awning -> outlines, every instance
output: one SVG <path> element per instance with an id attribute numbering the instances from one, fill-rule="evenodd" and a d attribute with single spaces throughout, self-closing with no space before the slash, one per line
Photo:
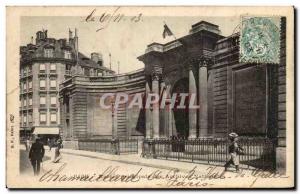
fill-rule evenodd
<path id="1" fill-rule="evenodd" d="M 59 133 L 59 128 L 55 127 L 35 127 L 33 134 L 40 135 L 58 135 Z"/>

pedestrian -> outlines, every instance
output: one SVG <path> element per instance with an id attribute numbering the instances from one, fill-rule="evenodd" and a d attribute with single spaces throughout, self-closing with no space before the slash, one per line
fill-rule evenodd
<path id="1" fill-rule="evenodd" d="M 26 144 L 26 151 L 30 150 L 30 140 L 28 136 L 26 139 L 25 146 Z"/>
<path id="2" fill-rule="evenodd" d="M 28 138 L 26 137 L 25 136 L 24 143 L 26 151 L 29 151 L 28 144 L 27 142 Z"/>
<path id="3" fill-rule="evenodd" d="M 52 144 L 50 138 L 49 139 L 48 137 L 47 142 L 49 149 L 49 153 L 51 150 Z"/>
<path id="4" fill-rule="evenodd" d="M 51 153 L 51 162 L 55 163 L 60 162 L 58 161 L 62 158 L 60 152 L 61 144 L 61 140 L 60 142 L 59 138 L 55 140 L 54 141 L 54 142 L 52 146 Z"/>
<path id="5" fill-rule="evenodd" d="M 228 168 L 231 164 L 235 166 L 237 172 L 239 172 L 239 154 L 242 155 L 243 153 L 243 149 L 238 143 L 238 134 L 234 133 L 230 133 L 229 136 L 230 142 L 231 140 L 229 147 L 229 151 L 230 157 L 229 162 L 228 160 L 224 166 L 225 167 L 225 171 L 228 171 Z"/>
<path id="6" fill-rule="evenodd" d="M 39 175 L 40 171 L 40 163 L 41 163 L 44 156 L 45 150 L 43 145 L 38 137 L 37 137 L 35 141 L 32 145 L 29 152 L 29 158 L 33 167 L 34 175 Z"/>
<path id="7" fill-rule="evenodd" d="M 57 140 L 57 144 L 59 149 L 63 148 L 62 147 L 62 140 L 60 136 Z"/>

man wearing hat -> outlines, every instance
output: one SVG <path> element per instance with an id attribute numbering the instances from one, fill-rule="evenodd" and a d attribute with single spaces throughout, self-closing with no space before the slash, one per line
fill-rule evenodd
<path id="1" fill-rule="evenodd" d="M 33 167 L 34 175 L 39 175 L 40 169 L 40 164 L 42 161 L 42 159 L 44 156 L 45 151 L 43 145 L 40 140 L 41 139 L 37 138 L 36 139 L 35 143 L 33 143 L 30 149 L 29 154 L 29 158 Z"/>
<path id="2" fill-rule="evenodd" d="M 237 134 L 233 132 L 229 134 L 229 138 L 231 142 L 229 146 L 229 148 L 230 160 L 226 162 L 225 166 L 224 164 L 225 170 L 226 172 L 231 164 L 233 164 L 236 168 L 237 173 L 239 170 L 239 159 L 238 154 L 243 152 L 243 148 L 240 147 L 237 142 L 238 140 L 238 134 Z"/>

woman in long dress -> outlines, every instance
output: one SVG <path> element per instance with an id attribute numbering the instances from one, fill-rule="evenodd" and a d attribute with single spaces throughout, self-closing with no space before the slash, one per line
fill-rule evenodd
<path id="1" fill-rule="evenodd" d="M 53 146 L 52 145 L 51 154 L 51 161 L 54 163 L 60 162 L 59 161 L 61 158 L 60 150 L 61 146 L 61 142 L 58 138 L 57 142 L 56 140 Z"/>
<path id="2" fill-rule="evenodd" d="M 51 162 L 55 162 L 56 158 L 56 149 L 57 147 L 54 142 L 51 146 L 50 150 L 51 154 Z"/>

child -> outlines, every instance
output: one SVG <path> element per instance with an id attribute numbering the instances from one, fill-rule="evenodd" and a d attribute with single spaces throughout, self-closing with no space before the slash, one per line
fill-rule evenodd
<path id="1" fill-rule="evenodd" d="M 227 171 L 229 166 L 232 164 L 235 166 L 237 172 L 239 172 L 239 159 L 238 154 L 242 153 L 243 149 L 243 148 L 240 147 L 237 142 L 238 140 L 238 134 L 234 133 L 230 133 L 229 136 L 229 138 L 231 142 L 229 146 L 229 148 L 230 160 L 226 162 L 225 166 L 224 164 L 225 170 L 226 171 Z"/>

